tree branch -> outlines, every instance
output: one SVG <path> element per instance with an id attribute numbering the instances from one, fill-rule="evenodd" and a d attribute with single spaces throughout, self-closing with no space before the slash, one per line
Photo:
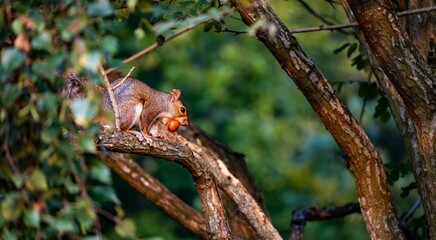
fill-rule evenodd
<path id="1" fill-rule="evenodd" d="M 135 189 L 148 200 L 154 204 L 159 208 L 184 227 L 203 239 L 208 239 L 208 233 L 206 229 L 206 222 L 203 216 L 176 196 L 156 179 L 149 174 L 133 160 L 129 158 L 124 154 L 109 152 L 105 154 L 101 152 L 97 152 L 96 155 L 108 166 L 125 181 Z"/>
<path id="2" fill-rule="evenodd" d="M 165 139 L 153 139 L 154 144 L 152 147 L 146 144 L 139 142 L 130 134 L 118 132 L 102 131 L 97 142 L 99 148 L 111 151 L 145 154 L 147 154 L 177 162 L 189 170 L 194 178 L 205 177 L 201 174 L 209 173 L 213 176 L 216 183 L 238 207 L 239 211 L 242 213 L 253 228 L 258 237 L 264 239 L 282 239 L 272 225 L 269 219 L 262 209 L 251 195 L 238 179 L 231 173 L 221 159 L 214 153 L 198 144 L 199 141 L 191 142 L 180 136 L 166 131 L 160 131 Z"/>
<path id="3" fill-rule="evenodd" d="M 336 24 L 323 25 L 315 27 L 311 27 L 295 29 L 291 29 L 290 32 L 293 33 L 301 33 L 318 31 L 331 30 L 329 31 L 342 29 L 346 28 L 357 27 L 360 25 L 358 23 L 354 21 L 350 21 L 350 23 Z M 428 7 L 411 10 L 399 12 L 397 14 L 398 17 L 400 17 L 421 13 L 427 13 L 436 10 L 436 6 L 432 6 L 434 7 Z"/>
<path id="4" fill-rule="evenodd" d="M 225 213 L 224 206 L 219 195 L 217 186 L 211 174 L 204 174 L 202 177 L 194 179 L 196 187 L 197 187 L 205 216 L 206 220 L 208 221 L 207 226 L 208 231 L 209 235 L 208 239 L 231 239 L 231 234 L 226 219 Z"/>
<path id="5" fill-rule="evenodd" d="M 436 79 L 431 73 L 430 68 L 423 57 L 419 55 L 411 43 L 409 38 L 403 31 L 396 18 L 392 18 L 393 10 L 391 3 L 387 1 L 368 2 L 363 7 L 360 2 L 348 1 L 349 5 L 343 0 L 343 4 L 351 20 L 355 16 L 362 26 L 357 36 L 371 64 L 376 66 L 374 70 L 378 82 L 384 91 L 399 130 L 407 146 L 413 171 L 423 203 L 423 207 L 430 232 L 430 238 L 436 238 L 436 222 L 436 199 L 425 197 L 436 195 L 436 170 L 435 165 L 436 154 L 434 150 L 436 146 L 436 120 L 435 115 L 436 87 L 434 83 Z M 364 16 L 372 15 L 371 22 Z"/>
<path id="6" fill-rule="evenodd" d="M 355 213 L 361 213 L 359 203 L 351 203 L 341 206 L 327 207 L 321 208 L 317 208 L 313 207 L 294 210 L 292 214 L 291 227 L 291 231 L 290 240 L 299 240 L 303 239 L 304 229 L 307 221 L 320 221 L 347 216 L 347 215 Z"/>
<path id="7" fill-rule="evenodd" d="M 103 78 L 104 82 L 106 86 L 107 91 L 111 102 L 115 117 L 115 126 L 118 131 L 120 130 L 120 117 L 119 115 L 117 103 L 113 92 L 114 89 L 112 88 L 106 73 L 102 65 L 101 64 L 98 66 Z"/>
<path id="8" fill-rule="evenodd" d="M 143 50 L 124 60 L 123 63 L 126 64 L 131 62 L 139 58 L 140 57 L 149 53 L 160 46 L 164 43 L 169 41 L 179 36 L 188 31 L 193 29 L 198 26 L 203 24 L 215 18 L 211 16 L 207 18 L 192 25 L 182 28 L 168 36 L 160 43 L 155 43 Z M 227 8 L 221 12 L 221 16 L 224 16 L 232 12 L 232 10 Z M 108 74 L 118 69 L 116 68 L 111 68 L 107 70 L 106 69 L 106 74 Z"/>
<path id="9" fill-rule="evenodd" d="M 427 116 L 427 121 L 434 121 L 433 115 L 436 111 L 436 88 L 432 85 L 436 81 L 423 57 L 419 55 L 398 23 L 394 10 L 390 1 L 371 1 L 367 3 L 363 3 L 357 0 L 349 0 L 348 3 L 362 31 L 369 46 L 374 54 L 375 59 L 403 98 L 407 108 L 411 110 L 411 115 Z M 373 17 L 367 18 L 368 14 Z M 403 84 L 405 80 L 408 84 Z"/>

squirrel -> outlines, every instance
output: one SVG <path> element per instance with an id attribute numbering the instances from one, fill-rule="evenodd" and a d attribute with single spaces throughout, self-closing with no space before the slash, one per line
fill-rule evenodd
<path id="1" fill-rule="evenodd" d="M 117 105 L 120 119 L 120 130 L 131 133 L 137 137 L 139 141 L 146 141 L 149 145 L 153 142 L 151 137 L 161 137 L 158 132 L 158 125 L 160 121 L 166 125 L 177 120 L 176 131 L 179 124 L 184 126 L 188 125 L 187 109 L 180 99 L 181 91 L 178 89 L 173 89 L 169 94 L 152 88 L 137 79 L 131 78 L 126 78 L 123 82 L 123 78 L 119 78 L 111 83 L 111 88 L 115 87 L 113 91 Z M 66 84 L 62 91 L 62 95 L 67 98 L 79 98 L 84 97 L 84 93 L 80 90 L 87 81 L 75 74 L 74 71 L 68 71 L 63 76 L 66 81 Z M 100 108 L 103 110 L 112 110 L 112 104 L 107 89 L 99 89 L 102 94 L 102 102 Z M 140 132 L 131 129 L 135 126 L 139 126 Z"/>
<path id="2" fill-rule="evenodd" d="M 118 111 L 120 119 L 120 128 L 122 131 L 132 133 L 141 141 L 145 141 L 150 144 L 152 143 L 151 137 L 160 137 L 158 130 L 158 126 L 160 119 L 165 126 L 171 120 L 176 120 L 181 125 L 188 125 L 187 109 L 180 99 L 181 91 L 178 89 L 174 89 L 169 93 L 167 93 L 153 89 L 144 83 L 134 78 L 126 78 L 122 84 L 113 90 L 116 102 L 118 106 Z M 107 88 L 103 92 L 101 109 L 105 110 L 112 110 L 112 105 Z M 123 79 L 121 78 L 111 83 L 111 87 L 117 86 Z M 136 125 L 140 127 L 140 132 L 131 129 Z"/>

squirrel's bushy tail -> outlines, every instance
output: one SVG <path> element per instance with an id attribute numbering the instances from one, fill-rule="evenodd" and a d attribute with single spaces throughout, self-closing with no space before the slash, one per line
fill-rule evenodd
<path id="1" fill-rule="evenodd" d="M 62 76 L 62 77 L 65 81 L 65 85 L 61 91 L 61 95 L 65 97 L 70 99 L 73 98 L 81 98 L 85 97 L 85 94 L 83 88 L 86 83 L 86 79 L 79 76 L 77 74 L 74 70 L 70 69 L 69 68 Z"/>

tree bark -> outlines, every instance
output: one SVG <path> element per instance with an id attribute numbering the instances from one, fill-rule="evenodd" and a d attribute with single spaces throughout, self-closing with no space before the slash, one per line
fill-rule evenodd
<path id="1" fill-rule="evenodd" d="M 325 77 L 303 51 L 296 40 L 264 0 L 254 1 L 243 1 L 233 0 L 232 2 L 247 25 L 251 25 L 259 20 L 266 22 L 258 30 L 256 34 L 259 40 L 265 44 L 287 74 L 291 77 L 310 103 L 349 160 L 350 164 L 350 169 L 355 178 L 356 187 L 363 216 L 368 230 L 372 239 L 404 239 L 391 199 L 381 159 L 377 150 L 372 144 L 368 137 L 346 107 L 338 97 Z"/>
<path id="2" fill-rule="evenodd" d="M 189 170 L 194 178 L 206 178 L 208 173 L 212 175 L 218 187 L 232 200 L 254 231 L 256 235 L 256 239 L 281 239 L 281 237 L 272 225 L 270 220 L 264 211 L 252 196 L 237 178 L 231 173 L 218 154 L 198 144 L 200 141 L 191 142 L 179 135 L 171 133 L 167 131 L 162 131 L 163 139 L 154 139 L 153 146 L 140 142 L 132 135 L 127 133 L 108 131 L 107 130 L 100 133 L 97 143 L 98 148 L 116 152 L 129 153 L 146 154 L 176 162 Z M 217 227 L 213 226 L 209 229 L 222 229 L 222 227 Z"/>
<path id="3" fill-rule="evenodd" d="M 406 27 L 405 29 L 409 36 L 410 40 L 417 50 L 424 58 L 434 71 L 436 68 L 436 12 L 427 12 L 409 16 L 400 21 L 401 25 Z M 434 6 L 436 3 L 434 0 L 408 0 L 402 10 L 411 10 L 421 8 Z"/>
<path id="4" fill-rule="evenodd" d="M 111 153 L 104 154 L 101 152 L 97 152 L 97 156 L 118 175 L 148 200 L 154 204 L 168 215 L 187 229 L 203 239 L 208 239 L 208 232 L 206 229 L 206 221 L 202 214 L 199 213 L 176 196 L 157 180 L 144 171 L 136 162 L 129 158 L 124 154 L 109 152 Z"/>
<path id="5" fill-rule="evenodd" d="M 436 238 L 436 192 L 436 145 L 436 79 L 432 74 L 426 58 L 414 48 L 405 32 L 400 30 L 405 28 L 399 24 L 390 1 L 370 1 L 362 2 L 355 0 L 348 0 L 349 4 L 371 51 L 371 58 L 372 64 L 382 70 L 386 77 L 378 77 L 378 81 L 388 96 L 390 106 L 401 134 L 408 148 L 410 159 L 420 195 L 422 199 L 427 222 L 429 226 L 431 240 Z M 417 41 L 415 46 L 420 46 L 426 41 Z"/>

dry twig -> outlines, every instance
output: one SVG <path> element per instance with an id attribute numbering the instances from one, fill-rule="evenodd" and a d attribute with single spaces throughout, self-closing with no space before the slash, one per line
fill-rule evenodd
<path id="1" fill-rule="evenodd" d="M 115 97 L 113 91 L 113 90 L 108 79 L 107 74 L 104 69 L 102 65 L 99 65 L 99 69 L 103 77 L 111 102 L 115 117 L 115 126 L 118 132 L 119 130 L 120 132 L 120 122 L 119 124 L 120 119 L 119 115 L 118 108 Z"/>

